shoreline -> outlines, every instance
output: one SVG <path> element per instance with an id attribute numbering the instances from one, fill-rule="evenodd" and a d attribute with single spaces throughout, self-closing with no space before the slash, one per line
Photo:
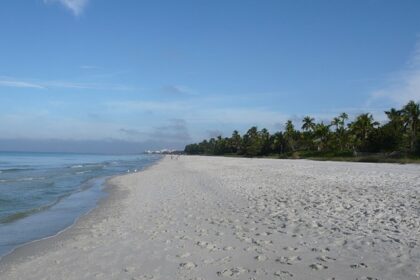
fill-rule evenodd
<path id="1" fill-rule="evenodd" d="M 420 279 L 420 251 L 416 246 L 420 241 L 417 234 L 420 219 L 416 213 L 417 196 L 420 192 L 420 167 L 415 165 L 386 165 L 285 160 L 224 158 L 220 157 L 182 157 L 177 161 L 165 157 L 140 172 L 116 176 L 106 182 L 108 194 L 89 214 L 83 216 L 70 228 L 57 236 L 19 248 L 0 265 L 0 276 L 11 280 L 28 278 L 24 275 L 31 275 L 31 279 L 248 279 L 370 279 Z"/>
<path id="2" fill-rule="evenodd" d="M 87 220 L 93 220 L 96 212 L 101 210 L 102 207 L 106 207 L 107 201 L 114 198 L 112 196 L 116 195 L 116 191 L 112 189 L 115 188 L 108 183 L 113 177 L 124 176 L 127 174 L 122 175 L 118 175 L 112 176 L 106 180 L 102 187 L 104 195 L 98 202 L 94 208 L 76 218 L 72 224 L 53 235 L 31 241 L 18 246 L 8 253 L 0 258 L 0 273 L 9 266 L 16 262 L 33 257 L 41 252 L 47 251 L 55 246 L 57 242 L 67 238 L 71 238 L 72 231 L 75 231 L 74 227 L 80 226 L 80 224 L 88 222 Z"/>
<path id="3" fill-rule="evenodd" d="M 80 223 L 89 223 L 83 220 L 93 220 L 94 222 L 96 213 L 102 211 L 101 209 L 105 207 L 110 200 L 117 199 L 118 193 L 118 187 L 109 182 L 118 177 L 129 175 L 135 173 L 143 172 L 157 164 L 165 158 L 163 157 L 150 165 L 138 171 L 127 174 L 119 174 L 102 178 L 101 177 L 90 179 L 93 180 L 105 180 L 99 187 L 103 193 L 101 197 L 99 197 L 94 207 L 90 209 L 86 212 L 76 217 L 74 221 L 68 226 L 60 230 L 56 233 L 52 235 L 30 241 L 17 246 L 2 256 L 0 256 L 0 274 L 11 265 L 26 258 L 30 258 L 38 254 L 38 252 L 48 251 L 49 248 L 53 248 L 55 244 L 73 235 L 70 231 Z"/>

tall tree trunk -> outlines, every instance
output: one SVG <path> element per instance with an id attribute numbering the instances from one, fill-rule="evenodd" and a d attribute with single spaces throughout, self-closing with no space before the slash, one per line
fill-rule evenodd
<path id="1" fill-rule="evenodd" d="M 413 152 L 415 151 L 416 133 L 416 126 L 414 122 L 413 123 L 411 129 L 412 130 L 411 135 L 410 147 L 410 151 Z"/>

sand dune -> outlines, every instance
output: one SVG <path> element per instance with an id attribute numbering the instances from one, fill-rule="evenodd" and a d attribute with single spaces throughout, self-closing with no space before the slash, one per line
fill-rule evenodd
<path id="1" fill-rule="evenodd" d="M 420 165 L 345 163 L 281 160 L 202 157 L 181 157 L 178 161 L 166 158 L 156 165 L 143 172 L 116 177 L 111 180 L 110 197 L 95 210 L 59 236 L 23 247 L 1 262 L 0 279 L 420 279 Z"/>

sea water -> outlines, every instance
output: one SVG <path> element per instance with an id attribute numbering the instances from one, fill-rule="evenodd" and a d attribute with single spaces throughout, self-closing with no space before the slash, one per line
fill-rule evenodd
<path id="1" fill-rule="evenodd" d="M 159 160 L 161 156 L 153 155 L 98 155 L 76 154 L 46 153 L 30 153 L 0 152 L 0 258 L 15 248 L 29 242 L 51 236 L 72 225 L 76 219 L 95 207 L 100 198 L 104 196 L 103 185 L 107 178 L 114 175 L 139 171 Z"/>

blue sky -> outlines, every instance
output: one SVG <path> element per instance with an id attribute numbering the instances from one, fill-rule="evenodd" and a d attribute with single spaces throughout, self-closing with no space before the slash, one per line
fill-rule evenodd
<path id="1" fill-rule="evenodd" d="M 243 132 L 252 125 L 278 131 L 288 118 L 297 121 L 308 113 L 318 120 L 326 120 L 344 111 L 353 115 L 367 111 L 373 112 L 378 119 L 383 118 L 382 110 L 398 106 L 411 99 L 420 100 L 420 2 L 416 0 L 396 1 L 301 1 L 193 0 L 189 1 L 91 0 L 3 0 L 0 11 L 0 149 L 28 149 L 34 143 L 75 143 L 76 150 L 91 143 L 115 143 L 105 149 L 117 151 L 129 142 L 140 149 L 166 147 L 182 148 L 185 143 L 220 134 L 229 135 L 234 128 Z M 47 149 L 50 144 L 38 145 L 36 149 Z"/>

